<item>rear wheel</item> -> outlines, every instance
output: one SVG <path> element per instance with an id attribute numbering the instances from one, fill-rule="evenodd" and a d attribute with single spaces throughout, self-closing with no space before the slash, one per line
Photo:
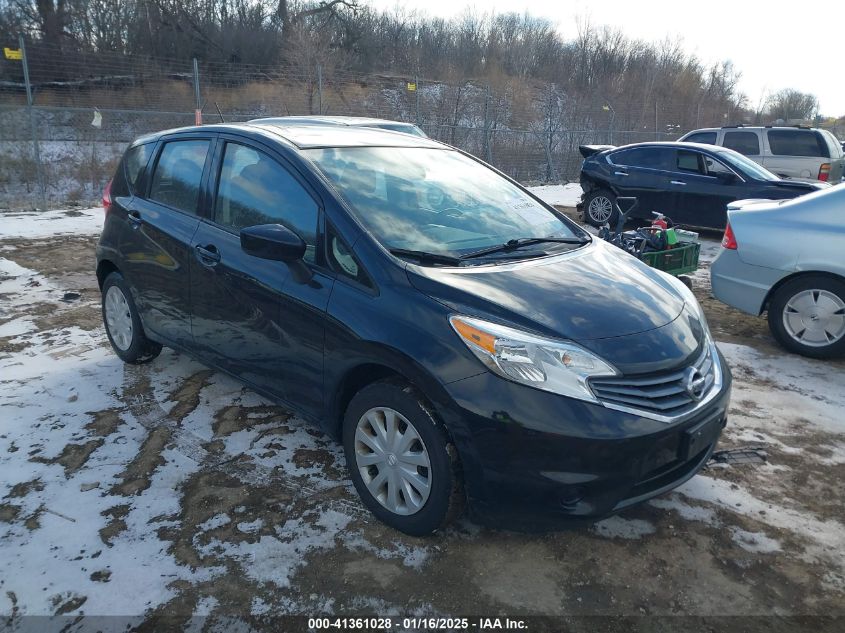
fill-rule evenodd
<path id="1" fill-rule="evenodd" d="M 148 339 L 145 334 L 128 285 L 120 273 L 112 272 L 105 279 L 102 289 L 102 308 L 103 320 L 108 338 L 115 352 L 125 363 L 138 364 L 150 361 L 159 355 L 163 346 Z"/>
<path id="2" fill-rule="evenodd" d="M 608 222 L 613 230 L 618 218 L 618 212 L 616 206 L 616 198 L 614 194 L 604 189 L 598 189 L 589 193 L 584 202 L 584 220 L 592 226 L 599 227 Z"/>
<path id="3" fill-rule="evenodd" d="M 780 344 L 790 351 L 814 358 L 827 358 L 845 355 L 845 282 L 824 276 L 804 276 L 786 283 L 776 291 L 769 306 L 768 319 L 771 331 Z"/>
<path id="4" fill-rule="evenodd" d="M 343 440 L 347 464 L 352 480 L 363 502 L 374 515 L 389 526 L 411 535 L 419 536 L 429 534 L 446 524 L 460 513 L 463 496 L 455 451 L 441 426 L 435 420 L 426 402 L 409 384 L 394 379 L 372 383 L 353 397 L 344 417 Z"/>

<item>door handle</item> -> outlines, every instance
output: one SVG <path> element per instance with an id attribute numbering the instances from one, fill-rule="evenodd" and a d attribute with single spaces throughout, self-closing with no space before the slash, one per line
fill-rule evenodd
<path id="1" fill-rule="evenodd" d="M 673 185 L 686 186 L 687 183 L 682 181 L 673 180 L 669 183 Z"/>
<path id="2" fill-rule="evenodd" d="M 627 177 L 629 175 L 627 172 L 615 171 L 614 170 L 614 175 Z"/>
<path id="3" fill-rule="evenodd" d="M 137 229 L 142 223 L 142 218 L 140 213 L 136 210 L 130 212 L 127 216 L 128 219 L 133 228 Z"/>
<path id="4" fill-rule="evenodd" d="M 215 267 L 221 258 L 220 252 L 217 249 L 212 243 L 204 247 L 199 245 L 195 246 L 195 251 L 198 261 L 203 265 L 207 267 Z"/>

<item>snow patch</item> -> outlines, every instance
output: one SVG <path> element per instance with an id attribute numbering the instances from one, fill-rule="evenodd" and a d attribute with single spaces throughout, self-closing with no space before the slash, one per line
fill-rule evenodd
<path id="1" fill-rule="evenodd" d="M 635 540 L 651 534 L 655 533 L 656 529 L 651 523 L 640 519 L 626 519 L 617 515 L 594 524 L 591 529 L 600 536 L 607 538 L 619 538 L 631 540 Z"/>

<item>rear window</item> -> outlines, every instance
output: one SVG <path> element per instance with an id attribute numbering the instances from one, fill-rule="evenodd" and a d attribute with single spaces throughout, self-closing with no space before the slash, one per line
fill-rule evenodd
<path id="1" fill-rule="evenodd" d="M 206 140 L 169 141 L 163 147 L 153 174 L 149 197 L 153 200 L 182 211 L 196 213 L 202 174 L 210 142 Z"/>
<path id="2" fill-rule="evenodd" d="M 684 142 L 698 143 L 716 145 L 717 133 L 715 132 L 698 132 L 690 135 L 684 139 Z"/>
<path id="3" fill-rule="evenodd" d="M 824 140 L 817 132 L 810 130 L 767 130 L 767 135 L 772 155 L 815 157 L 822 157 L 829 158 L 830 153 Z"/>
<path id="4" fill-rule="evenodd" d="M 753 132 L 743 131 L 733 131 L 724 133 L 723 146 L 738 152 L 744 155 L 759 155 L 760 151 L 759 140 L 757 134 Z"/>

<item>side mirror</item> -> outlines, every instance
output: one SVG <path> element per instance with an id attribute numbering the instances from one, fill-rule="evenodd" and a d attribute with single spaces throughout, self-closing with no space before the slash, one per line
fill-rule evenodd
<path id="1" fill-rule="evenodd" d="M 266 224 L 247 227 L 240 230 L 241 247 L 247 254 L 264 259 L 292 263 L 303 259 L 306 251 L 306 244 L 300 236 L 283 225 L 277 224 Z"/>

